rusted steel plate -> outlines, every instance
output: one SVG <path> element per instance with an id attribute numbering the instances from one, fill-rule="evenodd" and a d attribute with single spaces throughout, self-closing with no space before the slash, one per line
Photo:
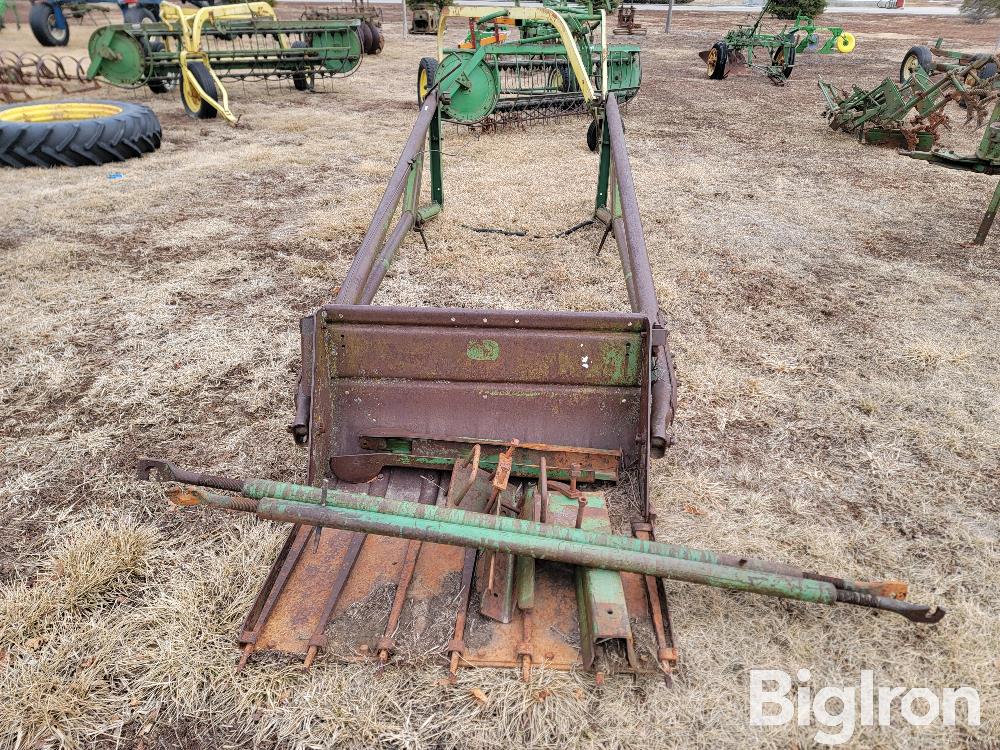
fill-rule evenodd
<path id="1" fill-rule="evenodd" d="M 330 323 L 331 354 L 335 359 L 334 369 L 338 378 L 398 378 L 403 379 L 623 386 L 638 386 L 643 372 L 641 333 L 597 331 L 521 330 L 511 328 L 369 324 Z M 423 356 L 407 356 L 417 345 Z"/>

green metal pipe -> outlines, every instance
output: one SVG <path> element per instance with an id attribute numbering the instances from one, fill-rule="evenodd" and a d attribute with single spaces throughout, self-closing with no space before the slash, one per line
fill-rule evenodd
<path id="1" fill-rule="evenodd" d="M 199 492 L 195 495 L 201 503 L 227 509 L 248 511 L 269 520 L 328 527 L 479 549 L 485 549 L 599 569 L 624 571 L 716 587 L 824 604 L 836 604 L 838 590 L 830 583 L 665 556 L 492 528 L 376 511 L 317 505 L 312 503 L 268 497 L 258 499 L 255 506 L 220 494 Z"/>
<path id="2" fill-rule="evenodd" d="M 412 502 L 395 500 L 335 489 L 324 490 L 311 486 L 257 479 L 243 482 L 242 492 L 247 496 L 256 499 L 270 498 L 316 505 L 376 513 L 496 531 L 505 534 L 517 534 L 548 539 L 561 542 L 602 547 L 625 553 L 666 557 L 698 563 L 796 578 L 813 578 L 847 590 L 866 590 L 853 581 L 819 576 L 788 565 L 662 542 L 647 540 L 519 519 Z"/>

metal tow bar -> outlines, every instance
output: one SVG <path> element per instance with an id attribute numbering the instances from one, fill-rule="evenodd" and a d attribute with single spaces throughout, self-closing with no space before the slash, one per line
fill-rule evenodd
<path id="1" fill-rule="evenodd" d="M 365 494 L 258 479 L 242 480 L 183 471 L 164 459 L 140 459 L 137 477 L 148 481 L 154 471 L 163 480 L 233 492 L 237 497 L 188 488 L 173 488 L 168 495 L 177 505 L 203 505 L 252 513 L 264 519 L 320 526 L 502 552 L 601 569 L 637 573 L 716 587 L 829 605 L 843 603 L 894 612 L 915 623 L 934 624 L 944 618 L 944 609 L 902 601 L 907 586 L 899 581 L 860 582 L 807 572 L 785 565 L 676 545 L 500 516 L 370 496 Z"/>

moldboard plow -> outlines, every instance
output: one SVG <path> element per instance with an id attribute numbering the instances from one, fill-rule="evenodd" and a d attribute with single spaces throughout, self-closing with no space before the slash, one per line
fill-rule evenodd
<path id="1" fill-rule="evenodd" d="M 534 667 L 669 676 L 678 656 L 663 581 L 670 579 L 829 605 L 844 603 L 896 612 L 917 623 L 936 623 L 945 612 L 905 602 L 906 584 L 891 581 L 864 583 L 809 573 L 787 565 L 683 547 L 658 541 L 646 483 L 650 460 L 662 457 L 669 443 L 677 392 L 664 322 L 655 293 L 617 98 L 602 92 L 599 166 L 593 219 L 618 245 L 631 312 L 575 312 L 374 306 L 372 301 L 405 234 L 430 222 L 444 207 L 441 124 L 449 109 L 434 88 L 426 96 L 390 181 L 335 300 L 300 321 L 302 357 L 291 435 L 309 448 L 307 485 L 222 477 L 184 471 L 160 459 L 141 459 L 138 476 L 181 483 L 169 489 L 173 501 L 245 512 L 294 525 L 239 635 L 243 663 L 258 651 L 298 654 L 308 667 L 322 651 L 329 659 L 412 662 L 436 659 L 451 671 L 476 666 L 517 668 L 527 677 Z M 425 161 L 430 177 L 429 202 L 421 203 Z"/>

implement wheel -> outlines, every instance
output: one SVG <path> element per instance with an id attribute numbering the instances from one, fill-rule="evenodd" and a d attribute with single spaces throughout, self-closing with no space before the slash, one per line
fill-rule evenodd
<path id="1" fill-rule="evenodd" d="M 706 63 L 706 71 L 709 79 L 716 80 L 722 80 L 726 74 L 726 67 L 728 56 L 728 48 L 726 44 L 720 41 L 714 44 L 707 54 Z"/>
<path id="2" fill-rule="evenodd" d="M 838 53 L 846 54 L 852 52 L 856 46 L 856 38 L 849 32 L 842 32 L 837 38 L 835 42 L 835 47 Z"/>
<path id="3" fill-rule="evenodd" d="M 68 44 L 70 35 L 68 21 L 65 29 L 56 28 L 57 18 L 53 8 L 48 2 L 32 2 L 29 13 L 29 25 L 37 41 L 43 46 L 64 46 Z"/>
<path id="4" fill-rule="evenodd" d="M 417 92 L 417 97 L 418 105 L 422 104 L 428 93 L 436 80 L 438 66 L 438 62 L 435 58 L 425 57 L 420 60 L 418 69 Z"/>
<path id="5" fill-rule="evenodd" d="M 16 168 L 27 167 L 82 166 L 99 165 L 141 156 L 157 149 L 161 143 L 161 126 L 156 116 L 149 108 L 137 104 L 113 101 L 78 100 L 35 104 L 19 104 L 0 108 L 0 164 Z"/>
<path id="6" fill-rule="evenodd" d="M 304 71 L 299 71 L 292 74 L 292 80 L 294 88 L 299 91 L 306 91 L 312 89 L 314 85 L 315 76 Z M 305 41 L 295 41 L 289 46 L 293 49 L 300 49 L 310 47 Z"/>
<path id="7" fill-rule="evenodd" d="M 780 69 L 784 79 L 789 79 L 793 71 L 796 51 L 795 43 L 793 42 L 782 47 L 776 48 L 772 54 L 771 62 L 773 66 Z"/>
<path id="8" fill-rule="evenodd" d="M 932 73 L 934 69 L 933 55 L 928 47 L 923 45 L 917 45 L 910 48 L 904 56 L 900 67 L 899 78 L 901 83 L 905 83 L 914 74 L 918 68 L 922 68 L 928 75 Z"/>
<path id="9" fill-rule="evenodd" d="M 365 20 L 358 29 L 363 28 L 364 32 L 359 32 L 359 36 L 362 40 L 363 46 L 363 50 L 365 54 L 379 54 L 382 50 L 384 46 L 384 38 L 379 29 Z"/>
<path id="10" fill-rule="evenodd" d="M 162 94 L 167 93 L 173 89 L 177 83 L 177 79 L 174 77 L 167 77 L 149 78 L 147 85 L 151 92 L 155 94 Z M 149 42 L 148 48 L 151 53 L 162 52 L 165 48 L 163 42 L 156 40 Z"/>
<path id="11" fill-rule="evenodd" d="M 181 79 L 180 96 L 183 105 L 188 115 L 196 119 L 214 119 L 219 112 L 188 82 L 182 71 Z M 216 84 L 206 66 L 199 62 L 190 62 L 187 67 L 195 79 L 208 96 L 217 101 L 219 96 Z"/>

